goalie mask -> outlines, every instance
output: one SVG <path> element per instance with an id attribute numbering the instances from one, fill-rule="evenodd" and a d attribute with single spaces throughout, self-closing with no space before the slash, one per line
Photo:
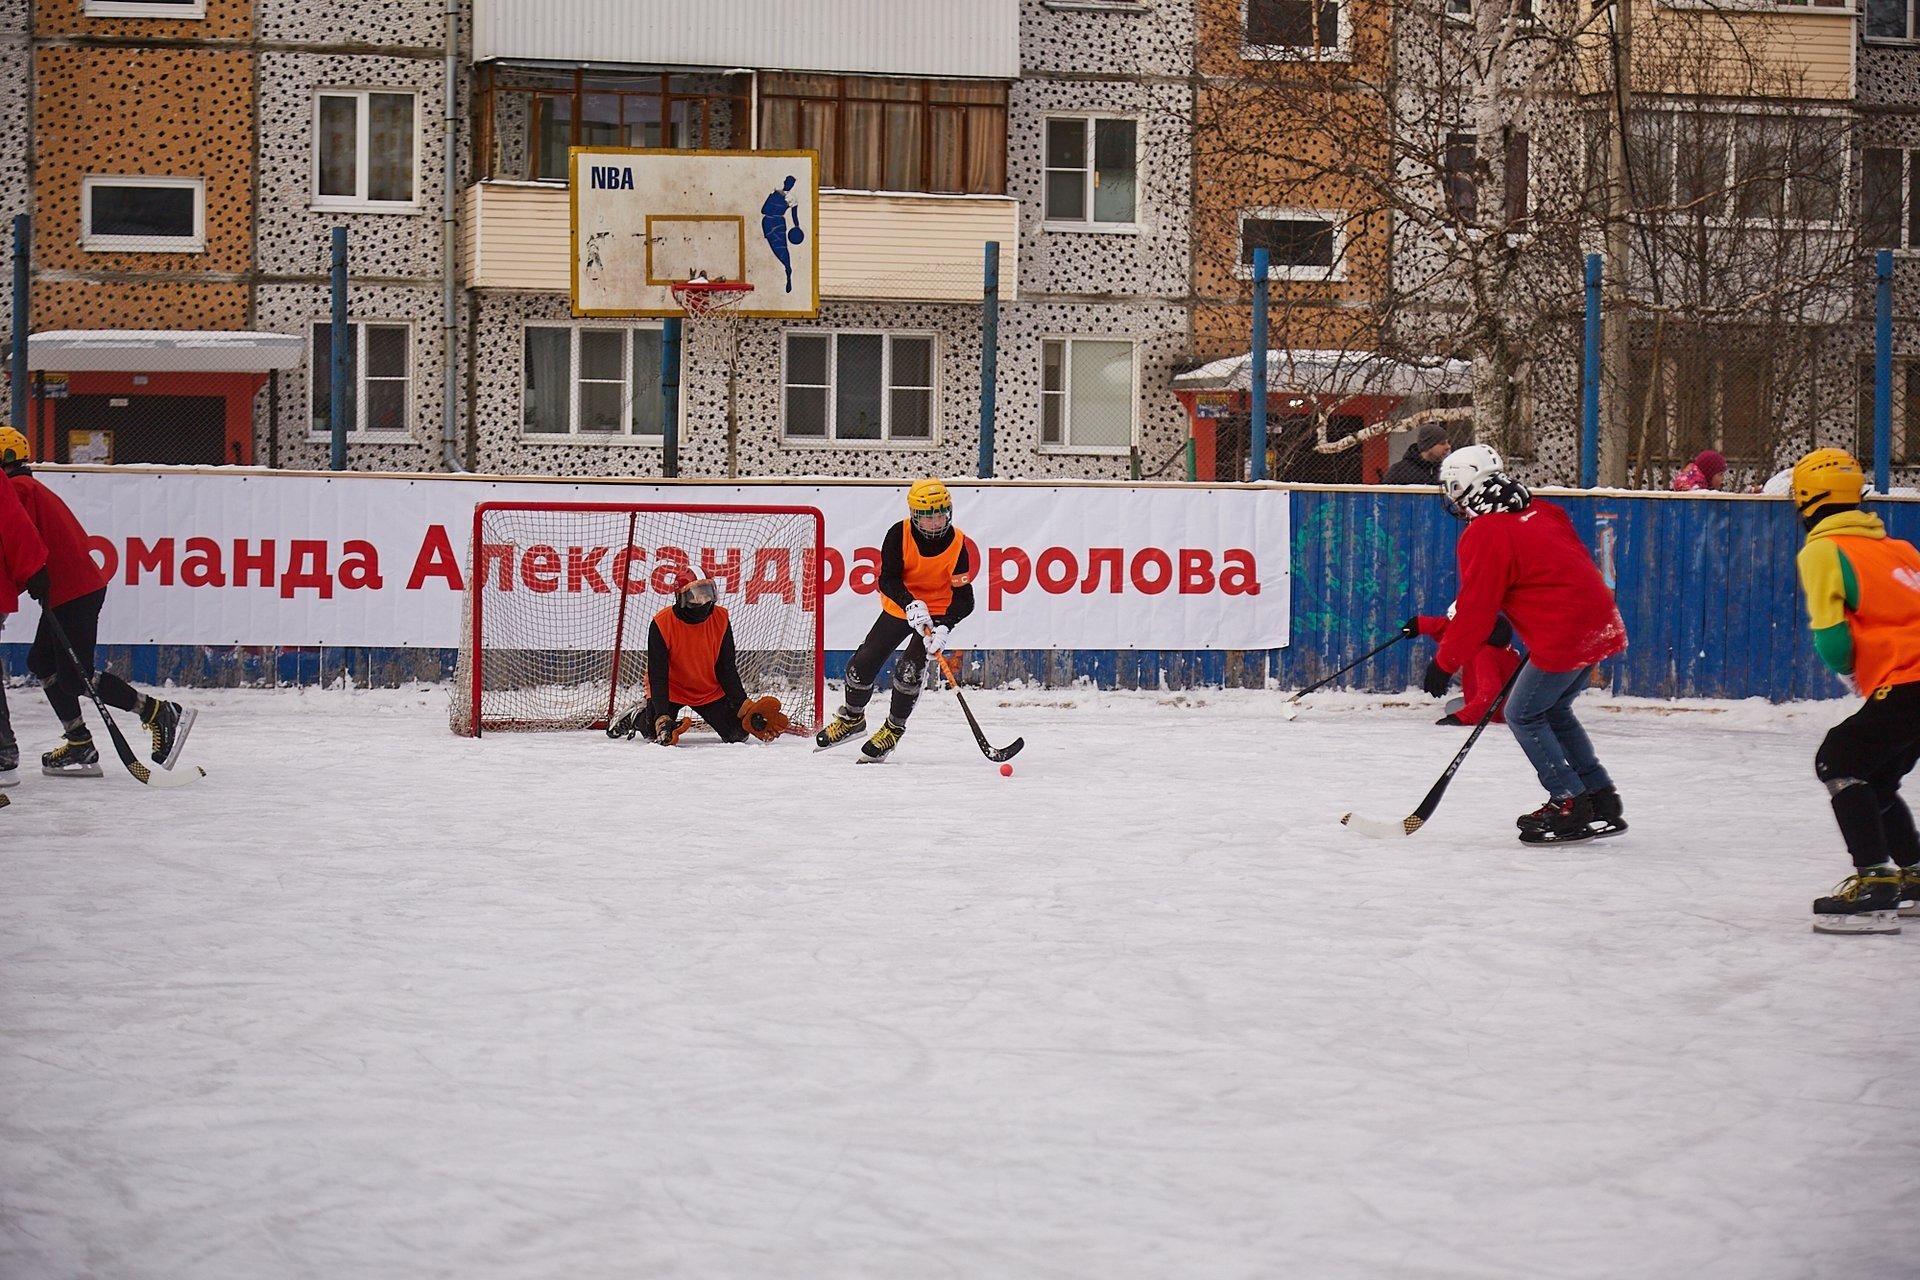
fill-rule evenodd
<path id="1" fill-rule="evenodd" d="M 673 608 L 676 616 L 685 622 L 698 624 L 705 621 L 712 615 L 717 601 L 717 587 L 711 578 L 702 578 L 684 583 L 675 593 Z"/>
<path id="2" fill-rule="evenodd" d="M 948 489 L 940 480 L 928 478 L 918 481 L 909 489 L 908 502 L 913 530 L 924 538 L 941 538 L 952 528 L 952 504 Z"/>
<path id="3" fill-rule="evenodd" d="M 1487 445 L 1473 445 L 1451 452 L 1440 467 L 1440 482 L 1447 510 L 1464 520 L 1499 511 L 1520 511 L 1529 504 L 1531 496 L 1525 486 L 1505 473 L 1499 455 Z"/>

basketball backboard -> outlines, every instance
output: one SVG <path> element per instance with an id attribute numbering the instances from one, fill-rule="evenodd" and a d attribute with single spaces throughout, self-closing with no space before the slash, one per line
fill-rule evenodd
<path id="1" fill-rule="evenodd" d="M 814 317 L 818 310 L 818 166 L 814 151 L 737 151 L 577 148 L 571 150 L 572 310 L 580 316 L 676 316 L 684 313 L 669 291 L 672 284 L 701 274 L 710 280 L 742 281 L 754 287 L 740 315 L 783 318 Z"/>

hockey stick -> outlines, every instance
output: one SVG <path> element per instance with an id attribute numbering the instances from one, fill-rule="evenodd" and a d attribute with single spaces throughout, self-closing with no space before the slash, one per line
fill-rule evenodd
<path id="1" fill-rule="evenodd" d="M 1293 703 L 1305 698 L 1316 689 L 1320 689 L 1352 671 L 1357 666 L 1369 658 L 1387 651 L 1408 637 L 1394 632 L 1394 637 L 1382 645 L 1363 653 L 1325 679 L 1316 679 L 1307 687 L 1286 701 L 1286 718 L 1291 721 L 1297 713 Z"/>
<path id="2" fill-rule="evenodd" d="M 1527 660 L 1523 658 L 1448 766 L 1411 815 L 1395 823 L 1356 816 L 1352 813 L 1344 814 L 1340 822 L 1361 834 L 1375 838 L 1387 838 L 1411 835 L 1423 825 L 1437 809 L 1453 777 L 1481 734 L 1503 706 L 1520 673 L 1527 666 Z"/>
<path id="3" fill-rule="evenodd" d="M 192 770 L 176 773 L 152 769 L 137 759 L 129 744 L 111 717 L 97 690 L 93 677 L 82 667 L 63 627 L 50 607 L 42 606 L 42 617 L 75 671 L 80 673 L 83 685 L 101 717 L 123 764 L 138 781 L 149 786 L 164 788 L 176 788 L 194 783 L 207 774 L 203 767 L 193 766 Z"/>
<path id="4" fill-rule="evenodd" d="M 946 679 L 948 686 L 954 694 L 969 725 L 978 746 L 987 759 L 994 762 L 1005 762 L 1021 751 L 1024 745 L 1024 738 L 1017 738 L 1005 747 L 995 748 L 989 742 L 964 698 L 954 672 L 943 651 L 932 655 Z"/>

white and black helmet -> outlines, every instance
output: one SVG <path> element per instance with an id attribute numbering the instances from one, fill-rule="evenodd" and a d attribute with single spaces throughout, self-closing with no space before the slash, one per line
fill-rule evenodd
<path id="1" fill-rule="evenodd" d="M 1449 508 L 1467 518 L 1499 511 L 1516 511 L 1524 508 L 1530 499 L 1530 493 L 1525 487 L 1504 472 L 1501 458 L 1490 446 L 1476 444 L 1453 450 L 1441 464 L 1439 476 L 1441 487 Z"/>

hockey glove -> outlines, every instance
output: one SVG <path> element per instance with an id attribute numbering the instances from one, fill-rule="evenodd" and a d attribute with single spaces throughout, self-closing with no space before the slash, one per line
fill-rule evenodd
<path id="1" fill-rule="evenodd" d="M 691 723 L 690 718 L 682 717 L 676 722 L 673 717 L 663 715 L 656 718 L 654 725 L 653 741 L 663 746 L 674 746 Z"/>
<path id="2" fill-rule="evenodd" d="M 39 604 L 45 605 L 50 588 L 50 582 L 46 568 L 43 566 L 32 574 L 25 582 L 26 593 Z"/>
<path id="3" fill-rule="evenodd" d="M 782 710 L 777 697 L 769 695 L 747 701 L 740 710 L 740 720 L 743 728 L 754 737 L 762 741 L 773 741 L 790 727 L 791 720 Z"/>
<path id="4" fill-rule="evenodd" d="M 1420 634 L 1417 616 L 1409 619 L 1400 627 L 1400 636 L 1407 638 L 1415 638 Z"/>
<path id="5" fill-rule="evenodd" d="M 1423 690 L 1432 697 L 1440 698 L 1445 696 L 1451 684 L 1452 675 L 1439 665 L 1437 660 L 1429 660 L 1422 683 Z"/>
<path id="6" fill-rule="evenodd" d="M 928 606 L 922 601 L 916 599 L 909 602 L 904 609 L 905 619 L 914 630 L 924 635 L 932 628 L 933 622 Z"/>
<path id="7" fill-rule="evenodd" d="M 945 651 L 950 629 L 944 625 L 936 625 L 923 635 L 923 642 L 926 653 L 930 659 Z"/>

